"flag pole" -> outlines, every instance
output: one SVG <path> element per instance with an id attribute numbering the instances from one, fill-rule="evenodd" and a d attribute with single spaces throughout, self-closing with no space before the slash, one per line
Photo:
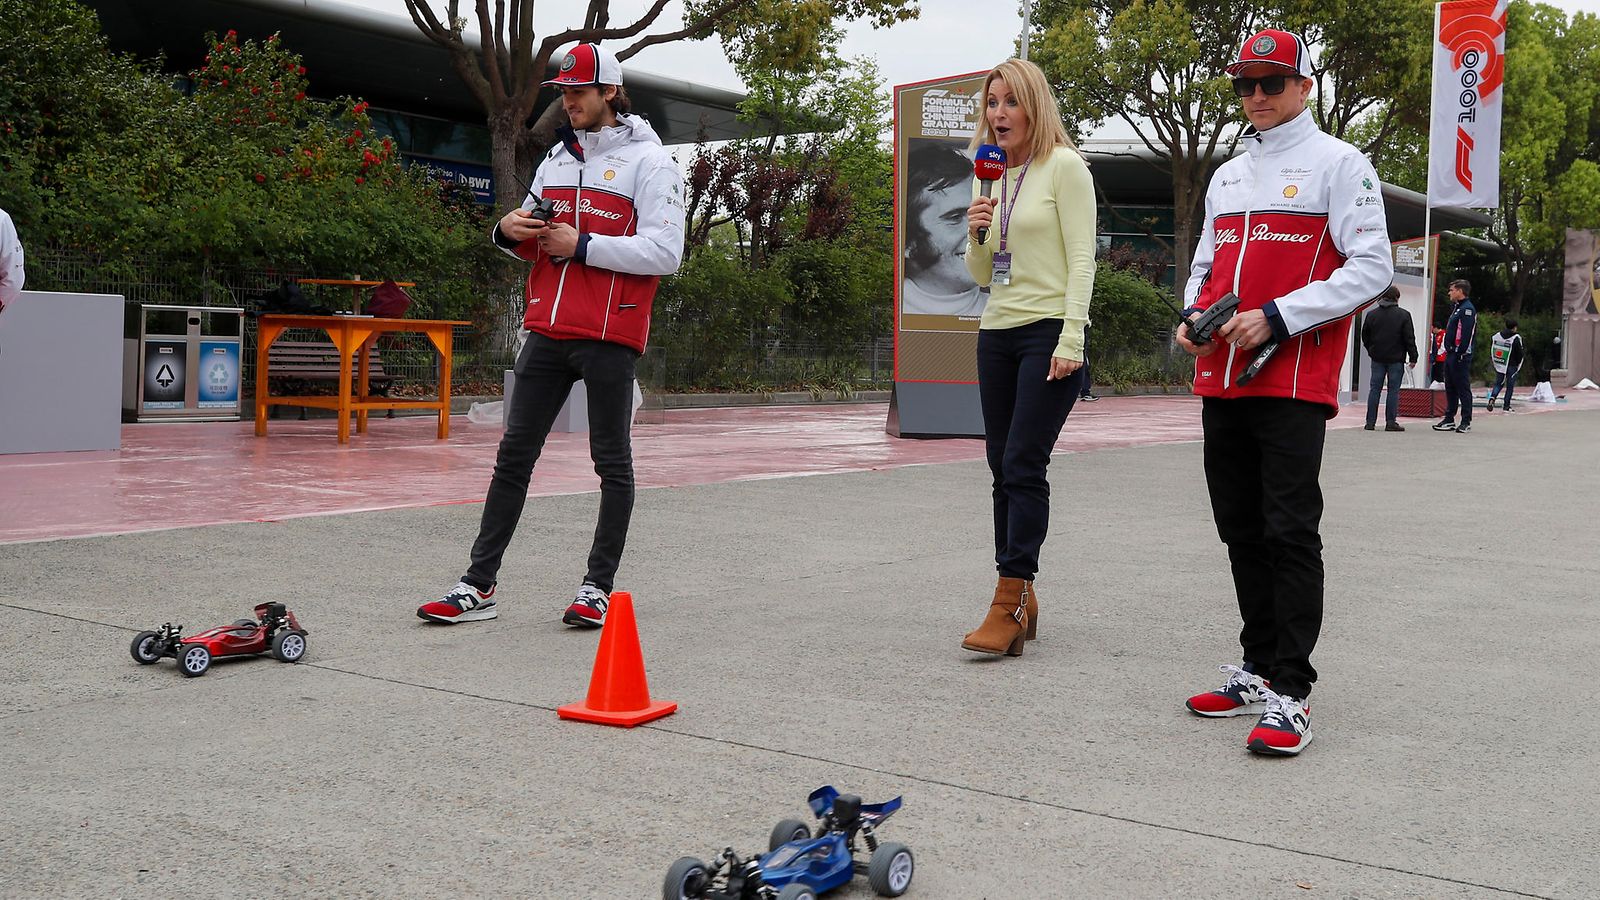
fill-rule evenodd
<path id="1" fill-rule="evenodd" d="M 1023 21 L 1020 39 L 1020 59 L 1027 60 L 1029 56 L 1029 43 L 1031 27 L 1032 0 L 1023 0 Z"/>
<path id="2" fill-rule="evenodd" d="M 1431 144 L 1433 133 L 1433 117 L 1436 113 L 1432 99 L 1432 80 L 1438 76 L 1431 57 L 1437 52 L 1442 7 L 1443 2 L 1435 3 L 1435 19 L 1430 39 L 1430 116 L 1427 146 L 1427 180 L 1425 184 L 1425 211 L 1423 241 L 1423 278 L 1428 320 L 1426 324 L 1431 328 L 1434 316 L 1434 303 L 1433 264 L 1431 243 L 1431 192 L 1433 168 L 1433 156 Z M 1430 330 L 1429 358 L 1431 362 L 1433 349 Z"/>

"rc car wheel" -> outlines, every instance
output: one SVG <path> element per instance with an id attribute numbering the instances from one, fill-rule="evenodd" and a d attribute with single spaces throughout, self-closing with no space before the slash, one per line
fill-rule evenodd
<path id="1" fill-rule="evenodd" d="M 674 862 L 669 869 L 663 884 L 662 900 L 689 900 L 703 896 L 709 884 L 709 874 L 706 864 L 697 858 L 683 857 Z"/>
<path id="2" fill-rule="evenodd" d="M 185 644 L 180 646 L 178 657 L 181 673 L 187 677 L 196 677 L 204 674 L 210 667 L 212 660 L 212 656 L 209 650 L 202 644 Z"/>
<path id="3" fill-rule="evenodd" d="M 144 631 L 136 635 L 130 646 L 130 652 L 134 660 L 143 665 L 149 665 L 159 661 L 160 655 L 156 650 L 159 634 L 154 631 Z"/>
<path id="4" fill-rule="evenodd" d="M 817 900 L 817 894 L 808 886 L 798 883 L 789 883 L 778 893 L 778 900 Z"/>
<path id="5" fill-rule="evenodd" d="M 284 630 L 274 635 L 271 644 L 271 654 L 280 661 L 292 663 L 299 661 L 303 657 L 307 646 L 304 632 L 296 630 Z"/>
<path id="6" fill-rule="evenodd" d="M 904 894 L 912 879 L 914 872 L 914 862 L 912 853 L 908 847 L 902 844 L 889 842 L 880 844 L 871 856 L 868 873 L 869 886 L 879 895 L 892 897 Z"/>
<path id="7" fill-rule="evenodd" d="M 795 819 L 783 819 L 774 828 L 769 837 L 769 852 L 791 841 L 804 840 L 812 837 L 809 827 L 805 822 Z"/>

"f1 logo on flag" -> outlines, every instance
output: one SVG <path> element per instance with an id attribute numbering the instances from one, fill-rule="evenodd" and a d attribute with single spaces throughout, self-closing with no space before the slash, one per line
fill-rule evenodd
<path id="1" fill-rule="evenodd" d="M 1436 4 L 1428 193 L 1430 206 L 1497 207 L 1507 0 L 1450 0 Z"/>

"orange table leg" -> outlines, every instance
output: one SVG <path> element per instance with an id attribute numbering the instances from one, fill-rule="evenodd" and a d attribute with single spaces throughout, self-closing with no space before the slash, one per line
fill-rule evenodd
<path id="1" fill-rule="evenodd" d="M 255 415 L 255 433 L 258 437 L 267 435 L 268 368 L 269 350 L 272 344 L 283 331 L 281 326 L 263 323 L 258 326 L 257 343 L 256 379 L 254 403 Z"/>
<path id="2" fill-rule="evenodd" d="M 370 348 L 376 340 L 376 334 L 361 343 L 357 351 L 357 368 L 358 376 L 356 384 L 356 397 L 364 400 L 369 395 L 369 373 L 370 365 L 369 358 Z M 356 433 L 361 434 L 367 433 L 368 411 L 363 408 L 356 411 Z"/>
<path id="3" fill-rule="evenodd" d="M 450 406 L 453 336 L 451 325 L 431 327 L 427 332 L 429 338 L 440 355 L 439 398 L 440 406 L 438 416 L 438 438 L 442 440 L 449 438 L 450 420 Z"/>

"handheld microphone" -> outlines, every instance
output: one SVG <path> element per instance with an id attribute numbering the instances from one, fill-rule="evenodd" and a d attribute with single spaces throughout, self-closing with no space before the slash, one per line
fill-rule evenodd
<path id="1" fill-rule="evenodd" d="M 982 183 L 981 194 L 984 198 L 992 197 L 994 182 L 1004 176 L 1006 159 L 1005 151 L 996 145 L 984 144 L 977 148 L 974 159 L 974 175 Z M 988 227 L 978 229 L 977 235 L 979 244 L 986 243 Z"/>

